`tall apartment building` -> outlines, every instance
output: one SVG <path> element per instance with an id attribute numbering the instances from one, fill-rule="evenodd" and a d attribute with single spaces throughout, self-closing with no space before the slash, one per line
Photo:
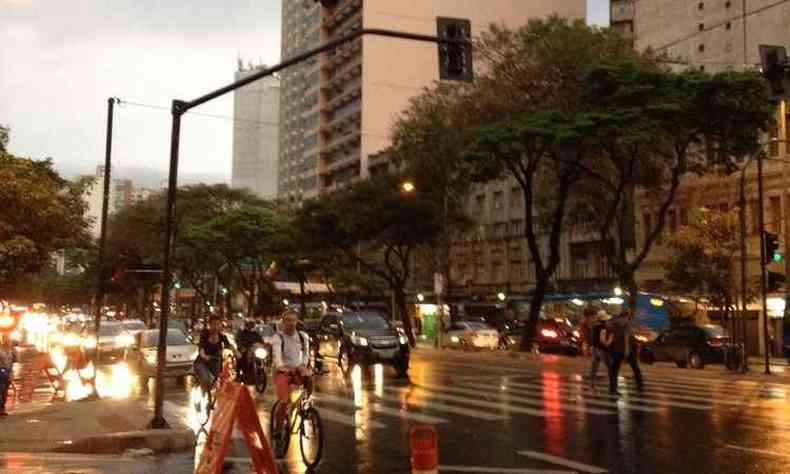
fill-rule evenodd
<path id="1" fill-rule="evenodd" d="M 389 132 L 394 119 L 423 88 L 440 79 L 438 47 L 434 44 L 377 37 L 364 37 L 284 73 L 282 79 L 281 111 L 280 196 L 294 200 L 311 197 L 337 189 L 359 179 L 364 179 L 387 158 L 379 153 L 389 146 Z M 495 22 L 515 27 L 525 24 L 529 18 L 542 17 L 554 13 L 571 18 L 584 18 L 586 9 L 584 0 L 543 1 L 503 0 L 415 0 L 409 1 L 373 0 L 324 0 L 320 4 L 309 0 L 283 1 L 283 57 L 287 58 L 314 46 L 364 28 L 379 28 L 431 35 L 436 35 L 443 19 L 467 20 L 473 35 Z"/>
<path id="2" fill-rule="evenodd" d="M 634 34 L 634 13 L 637 0 L 611 0 L 610 5 L 610 26 L 620 32 L 622 36 L 633 40 Z"/>
<path id="3" fill-rule="evenodd" d="M 234 120 L 231 186 L 235 188 L 247 188 L 260 197 L 266 199 L 273 199 L 277 197 L 278 174 L 280 82 L 279 77 L 271 76 L 254 82 L 234 91 Z M 240 63 L 235 75 L 236 82 L 266 67 L 261 65 L 245 67 Z"/>
<path id="4" fill-rule="evenodd" d="M 92 185 L 86 189 L 84 199 L 87 204 L 86 214 L 91 219 L 91 232 L 94 237 L 98 238 L 100 234 L 101 213 L 103 204 L 104 174 L 105 169 L 103 165 L 97 165 L 96 172 L 92 177 L 95 179 Z M 135 189 L 132 180 L 126 179 L 112 179 L 110 185 L 110 191 L 108 203 L 108 214 L 110 215 L 128 206 L 132 205 L 137 201 Z"/>
<path id="5" fill-rule="evenodd" d="M 633 2 L 635 46 L 641 50 L 650 47 L 670 60 L 680 64 L 693 66 L 706 71 L 716 72 L 729 69 L 753 68 L 760 62 L 757 45 L 762 44 L 790 45 L 790 3 L 770 0 L 651 0 Z"/>

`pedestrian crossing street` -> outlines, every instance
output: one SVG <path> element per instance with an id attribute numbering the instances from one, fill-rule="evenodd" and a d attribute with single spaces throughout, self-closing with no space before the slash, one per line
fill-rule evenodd
<path id="1" fill-rule="evenodd" d="M 473 421 L 495 423 L 519 416 L 550 418 L 569 415 L 596 417 L 639 412 L 648 414 L 659 413 L 669 409 L 686 410 L 703 413 L 721 409 L 749 410 L 774 400 L 786 402 L 790 394 L 790 385 L 768 384 L 752 381 L 736 381 L 712 378 L 703 380 L 684 377 L 663 377 L 659 380 L 647 379 L 645 391 L 639 392 L 630 378 L 621 378 L 619 398 L 608 393 L 605 377 L 599 376 L 597 391 L 588 389 L 586 377 L 576 373 L 559 373 L 538 368 L 502 368 L 483 364 L 444 361 L 431 369 L 431 376 L 412 375 L 410 386 L 375 386 L 342 394 L 317 391 L 314 397 L 321 415 L 329 422 L 357 428 L 383 429 L 395 423 L 409 422 L 437 425 Z M 790 420 L 779 420 L 768 417 L 763 421 L 775 428 L 790 430 Z M 483 375 L 463 375 L 467 368 Z M 760 424 L 760 417 L 750 417 L 750 422 Z"/>

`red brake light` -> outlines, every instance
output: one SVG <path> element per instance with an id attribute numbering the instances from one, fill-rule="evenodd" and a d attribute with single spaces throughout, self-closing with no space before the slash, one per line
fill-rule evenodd
<path id="1" fill-rule="evenodd" d="M 712 346 L 713 347 L 718 347 L 722 346 L 723 343 L 721 339 L 717 338 L 713 339 L 710 339 L 707 341 L 708 345 Z"/>
<path id="2" fill-rule="evenodd" d="M 544 337 L 553 339 L 558 337 L 558 333 L 556 331 L 549 329 L 542 329 L 540 334 Z"/>

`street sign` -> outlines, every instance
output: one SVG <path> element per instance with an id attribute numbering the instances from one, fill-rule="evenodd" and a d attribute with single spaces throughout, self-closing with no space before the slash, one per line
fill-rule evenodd
<path id="1" fill-rule="evenodd" d="M 223 463 L 233 431 L 234 423 L 238 421 L 239 428 L 242 433 L 257 473 L 277 474 L 277 469 L 271 449 L 261 427 L 254 403 L 248 390 L 241 384 L 229 381 L 221 385 L 217 394 L 216 405 L 211 416 L 211 427 L 202 450 L 199 463 L 195 471 L 196 474 L 220 474 L 223 470 Z"/>

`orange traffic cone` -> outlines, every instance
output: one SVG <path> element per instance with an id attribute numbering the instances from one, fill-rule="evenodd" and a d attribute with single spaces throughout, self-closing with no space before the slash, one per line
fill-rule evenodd
<path id="1" fill-rule="evenodd" d="M 428 425 L 419 425 L 412 428 L 410 434 L 411 456 L 412 474 L 438 474 L 438 436 L 435 428 Z"/>

